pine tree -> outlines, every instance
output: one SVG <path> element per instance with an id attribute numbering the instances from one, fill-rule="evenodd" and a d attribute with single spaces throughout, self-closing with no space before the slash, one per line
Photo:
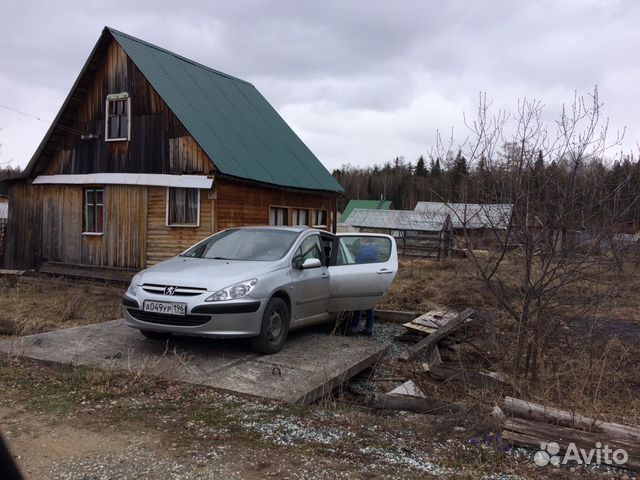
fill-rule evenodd
<path id="1" fill-rule="evenodd" d="M 424 157 L 420 156 L 416 165 L 415 171 L 415 175 L 418 177 L 424 177 L 428 176 L 429 173 L 426 167 Z"/>

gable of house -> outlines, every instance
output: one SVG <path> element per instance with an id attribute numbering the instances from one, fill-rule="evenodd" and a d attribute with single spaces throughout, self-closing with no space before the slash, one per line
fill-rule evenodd
<path id="1" fill-rule="evenodd" d="M 177 169 L 178 160 L 171 163 L 170 152 L 174 151 L 177 159 L 186 157 L 180 154 L 180 139 L 173 145 L 167 145 L 163 136 L 171 128 L 169 138 L 182 139 L 183 144 L 193 138 L 194 145 L 183 145 L 199 163 L 192 170 L 207 174 L 203 162 L 208 161 L 217 174 L 277 186 L 320 191 L 341 192 L 342 188 L 338 183 L 253 85 L 207 67 L 128 35 L 106 27 L 54 122 L 26 170 L 27 175 L 33 177 L 47 172 L 47 165 L 53 161 L 71 164 L 70 170 L 111 171 L 158 173 L 189 173 Z M 144 145 L 155 145 L 157 152 L 130 152 L 136 148 L 121 148 L 117 145 L 96 141 L 104 131 L 104 124 L 91 125 L 91 118 L 95 119 L 95 109 L 108 93 L 121 93 L 132 100 L 131 137 L 134 141 L 137 135 L 158 135 L 157 142 L 147 140 Z M 84 141 L 77 149 L 65 148 L 64 142 L 74 130 Z M 172 115 L 157 115 L 159 104 L 165 105 Z M 96 159 L 94 164 L 82 161 L 82 156 Z M 113 74 L 105 77 L 97 75 L 104 69 Z M 146 160 L 155 164 L 135 164 Z M 92 79 L 101 78 L 101 85 Z M 116 159 L 105 163 L 104 158 Z M 132 91 L 122 91 L 125 86 Z"/>

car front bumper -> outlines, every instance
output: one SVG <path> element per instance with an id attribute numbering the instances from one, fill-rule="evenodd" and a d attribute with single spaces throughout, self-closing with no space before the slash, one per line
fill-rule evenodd
<path id="1" fill-rule="evenodd" d="M 142 308 L 144 300 L 167 301 L 166 298 L 134 298 L 125 294 L 122 299 L 122 305 L 125 322 L 128 326 L 141 330 L 164 332 L 169 332 L 182 335 L 209 337 L 236 338 L 257 336 L 260 332 L 261 321 L 266 302 L 256 299 L 248 299 L 240 301 L 203 303 L 195 299 L 184 301 L 187 305 L 187 315 L 174 315 L 146 312 Z"/>

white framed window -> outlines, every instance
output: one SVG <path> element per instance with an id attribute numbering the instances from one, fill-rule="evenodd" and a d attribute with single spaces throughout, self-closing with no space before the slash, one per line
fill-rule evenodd
<path id="1" fill-rule="evenodd" d="M 315 227 L 326 227 L 328 226 L 327 219 L 327 211 L 325 210 L 313 210 L 312 217 L 312 226 Z"/>
<path id="2" fill-rule="evenodd" d="M 84 191 L 84 225 L 83 234 L 92 235 L 102 234 L 104 229 L 104 188 L 86 188 Z"/>
<path id="3" fill-rule="evenodd" d="M 108 95 L 106 100 L 105 119 L 105 141 L 127 141 L 130 139 L 131 125 L 131 105 L 130 98 L 126 92 Z"/>
<path id="4" fill-rule="evenodd" d="M 274 226 L 285 226 L 289 225 L 288 208 L 282 207 L 270 207 L 269 216 L 269 225 Z"/>
<path id="5" fill-rule="evenodd" d="M 296 226 L 308 226 L 308 209 L 302 209 L 294 208 L 291 212 L 291 225 Z"/>
<path id="6" fill-rule="evenodd" d="M 167 198 L 166 225 L 172 227 L 198 227 L 200 224 L 200 190 L 192 188 L 179 188 L 167 187 Z"/>

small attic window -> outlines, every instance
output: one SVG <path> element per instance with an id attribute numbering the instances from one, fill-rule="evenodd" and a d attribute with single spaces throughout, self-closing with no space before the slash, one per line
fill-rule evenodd
<path id="1" fill-rule="evenodd" d="M 125 141 L 130 139 L 130 99 L 127 92 L 108 95 L 106 101 L 105 132 L 105 137 L 106 141 Z"/>

